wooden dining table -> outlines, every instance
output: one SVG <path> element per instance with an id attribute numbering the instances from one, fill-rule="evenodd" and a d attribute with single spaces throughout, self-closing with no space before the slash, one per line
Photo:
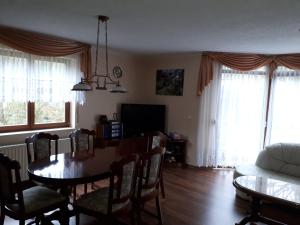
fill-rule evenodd
<path id="1" fill-rule="evenodd" d="M 118 148 L 116 147 L 107 147 L 97 149 L 92 153 L 85 151 L 70 153 L 62 153 L 57 155 L 53 155 L 48 158 L 34 162 L 29 165 L 27 170 L 30 179 L 34 181 L 60 189 L 60 191 L 63 195 L 68 196 L 71 194 L 71 187 L 79 184 L 83 184 L 107 178 L 110 176 L 110 165 L 115 161 L 119 161 L 122 157 Z M 47 216 L 47 221 L 58 220 L 63 216 L 60 211 L 57 211 Z M 75 211 L 69 209 L 67 217 L 68 218 L 75 215 Z"/>
<path id="2" fill-rule="evenodd" d="M 108 178 L 110 174 L 110 166 L 112 162 L 120 160 L 122 156 L 120 155 L 117 147 L 105 147 L 107 148 L 95 149 L 94 153 L 90 153 L 85 151 L 70 153 L 63 153 L 56 155 L 52 155 L 51 157 L 31 163 L 28 167 L 28 175 L 31 180 L 60 187 L 64 187 L 87 183 L 102 179 Z"/>

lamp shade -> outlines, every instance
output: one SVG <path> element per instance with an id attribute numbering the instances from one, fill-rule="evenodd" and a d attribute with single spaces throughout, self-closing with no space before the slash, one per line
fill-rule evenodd
<path id="1" fill-rule="evenodd" d="M 92 90 L 92 86 L 91 85 L 87 83 L 80 82 L 76 84 L 75 84 L 72 89 L 72 91 L 90 91 Z"/>
<path id="2" fill-rule="evenodd" d="M 115 85 L 110 91 L 112 93 L 126 93 L 127 92 L 126 88 L 125 88 L 119 84 Z"/>

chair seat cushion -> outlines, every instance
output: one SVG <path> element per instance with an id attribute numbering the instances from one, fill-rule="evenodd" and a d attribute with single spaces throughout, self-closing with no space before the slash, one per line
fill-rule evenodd
<path id="1" fill-rule="evenodd" d="M 147 196 L 151 194 L 156 191 L 156 188 L 152 188 L 150 189 L 142 189 L 141 194 L 141 196 L 142 198 Z M 136 191 L 135 195 L 135 199 L 136 197 L 137 199 L 138 191 Z"/>
<path id="2" fill-rule="evenodd" d="M 39 186 L 34 186 L 34 187 L 24 190 L 23 193 L 24 203 L 25 213 L 31 213 L 39 211 L 52 206 L 54 207 L 57 205 L 66 201 L 66 197 L 63 196 L 55 191 L 45 187 Z M 20 211 L 20 206 L 17 204 L 8 204 L 7 207 L 12 210 L 17 212 Z"/>
<path id="3" fill-rule="evenodd" d="M 146 197 L 146 196 L 151 194 L 156 191 L 156 190 L 155 186 L 154 188 L 144 189 L 142 189 L 141 194 L 141 198 Z M 139 178 L 137 178 L 136 186 L 135 191 L 134 198 L 137 198 L 138 196 L 138 192 Z M 144 185 L 145 181 L 143 178 L 143 183 Z"/>
<path id="4" fill-rule="evenodd" d="M 104 214 L 105 216 L 108 212 L 108 204 L 109 192 L 109 188 L 105 187 L 107 188 L 102 188 L 84 195 L 78 199 L 75 203 L 75 207 L 77 207 L 87 209 L 94 212 L 98 212 Z M 126 207 L 130 202 L 129 200 L 123 203 L 113 204 L 112 207 L 112 213 L 114 213 Z"/>

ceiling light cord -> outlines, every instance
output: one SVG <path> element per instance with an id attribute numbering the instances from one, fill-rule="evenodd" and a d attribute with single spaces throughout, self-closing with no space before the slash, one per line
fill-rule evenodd
<path id="1" fill-rule="evenodd" d="M 107 24 L 107 20 L 105 20 L 105 48 L 106 56 L 105 54 L 106 60 L 106 73 L 108 76 L 108 39 Z"/>
<path id="2" fill-rule="evenodd" d="M 115 93 L 125 93 L 128 91 L 123 87 L 121 86 L 119 80 L 118 80 L 122 75 L 122 71 L 120 67 L 116 65 L 113 69 L 112 74 L 114 77 L 114 79 L 111 77 L 108 71 L 108 27 L 107 22 L 109 18 L 109 17 L 100 15 L 98 18 L 97 35 L 95 63 L 95 69 L 94 74 L 90 77 L 84 78 L 83 77 L 79 83 L 74 85 L 72 90 L 75 91 L 91 91 L 92 89 L 92 83 L 96 83 L 96 89 L 101 90 L 107 90 L 106 85 L 113 85 L 112 90 L 111 88 L 110 92 Z M 100 22 L 104 23 L 105 27 L 105 72 L 104 74 L 98 73 L 98 60 L 100 36 Z M 103 82 L 100 86 L 101 81 L 100 77 L 101 78 Z"/>
<path id="3" fill-rule="evenodd" d="M 94 76 L 96 76 L 97 72 L 98 56 L 99 41 L 100 31 L 100 17 L 99 15 L 98 22 L 97 33 L 96 48 L 96 52 L 95 63 L 95 67 Z"/>

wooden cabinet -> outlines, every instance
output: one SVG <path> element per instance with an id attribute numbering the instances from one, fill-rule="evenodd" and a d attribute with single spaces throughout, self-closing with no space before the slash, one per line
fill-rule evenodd
<path id="1" fill-rule="evenodd" d="M 117 121 L 108 121 L 108 123 L 102 124 L 97 124 L 96 127 L 96 145 L 97 147 L 114 146 L 119 144 L 119 140 L 122 138 L 123 134 L 123 128 L 122 123 L 121 123 Z"/>

